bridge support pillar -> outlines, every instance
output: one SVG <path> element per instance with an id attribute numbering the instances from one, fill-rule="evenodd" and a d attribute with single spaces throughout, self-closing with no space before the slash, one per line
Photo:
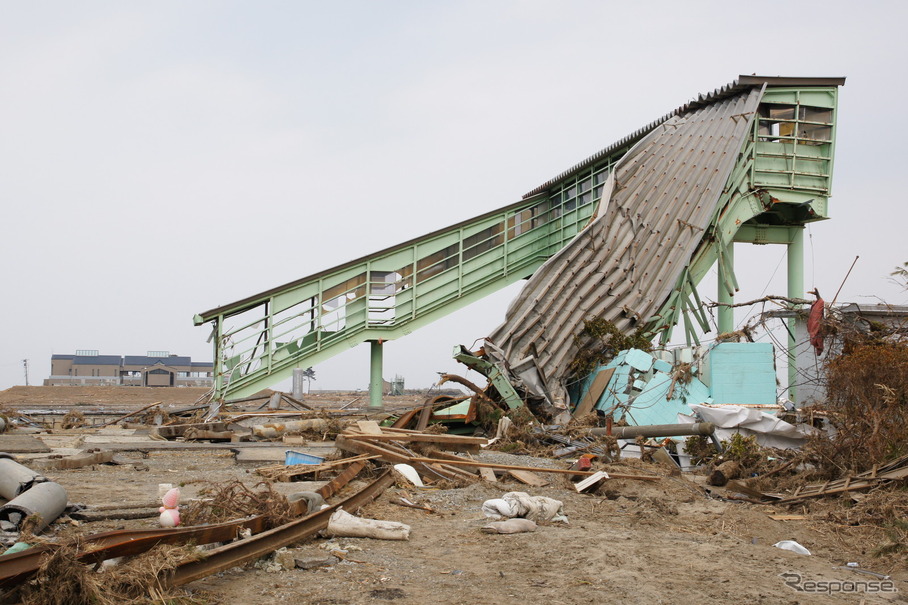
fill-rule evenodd
<path id="1" fill-rule="evenodd" d="M 792 298 L 804 298 L 805 294 L 804 275 L 804 227 L 789 227 L 790 242 L 787 251 L 787 280 L 788 288 L 787 297 Z M 796 318 L 792 318 L 787 321 L 789 325 L 788 346 L 788 397 L 790 401 L 797 402 L 797 387 L 798 377 L 796 351 L 797 343 L 795 339 L 797 325 L 800 320 Z"/>
<path id="2" fill-rule="evenodd" d="M 382 398 L 383 394 L 383 342 L 379 340 L 370 341 L 370 378 L 369 389 L 370 401 L 369 408 L 375 410 L 379 410 L 383 409 L 383 402 Z"/>
<path id="3" fill-rule="evenodd" d="M 734 268 L 734 242 L 732 241 L 726 245 L 723 255 L 725 259 L 725 265 L 721 260 L 717 263 L 719 272 L 718 279 L 718 302 L 725 306 L 718 306 L 718 333 L 723 334 L 731 332 L 735 330 L 734 314 L 734 310 L 731 306 L 734 302 L 734 294 L 729 292 L 729 287 L 733 280 L 729 272 L 733 274 Z M 721 241 L 718 245 L 722 246 Z"/>

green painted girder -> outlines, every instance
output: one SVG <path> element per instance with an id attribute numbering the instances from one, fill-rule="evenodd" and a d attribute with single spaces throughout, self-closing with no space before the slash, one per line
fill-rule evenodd
<path id="1" fill-rule="evenodd" d="M 454 347 L 453 358 L 485 376 L 496 389 L 510 410 L 516 409 L 523 406 L 523 401 L 501 369 L 498 365 L 474 355 L 461 345 Z"/>

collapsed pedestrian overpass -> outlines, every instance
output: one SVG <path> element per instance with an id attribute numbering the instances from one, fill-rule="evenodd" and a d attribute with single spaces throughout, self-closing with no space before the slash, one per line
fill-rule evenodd
<path id="1" fill-rule="evenodd" d="M 494 334 L 514 362 L 532 350 L 538 369 L 545 374 L 547 363 L 562 364 L 570 352 L 573 329 L 588 315 L 605 316 L 623 330 L 645 329 L 667 342 L 675 325 L 682 324 L 689 342 L 710 329 L 695 286 L 718 261 L 720 302 L 730 302 L 738 286 L 733 260 L 734 242 L 788 245 L 788 296 L 803 297 L 803 230 L 806 223 L 827 218 L 833 165 L 838 90 L 845 78 L 799 78 L 742 76 L 730 84 L 704 94 L 606 148 L 526 194 L 520 201 L 446 228 L 194 316 L 195 325 L 212 324 L 216 399 L 243 397 L 291 376 L 293 369 L 310 367 L 363 342 L 371 343 L 370 404 L 381 406 L 382 342 L 396 339 L 540 270 L 533 292 L 524 292 L 512 306 L 505 324 Z M 732 309 L 720 308 L 717 327 L 721 333 L 733 330 Z M 545 290 L 571 292 L 573 297 L 548 296 L 545 314 L 537 307 Z"/>

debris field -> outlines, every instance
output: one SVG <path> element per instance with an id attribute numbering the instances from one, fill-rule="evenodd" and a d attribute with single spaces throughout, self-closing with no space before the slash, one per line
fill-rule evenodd
<path id="1" fill-rule="evenodd" d="M 123 537 L 144 542 L 131 553 L 145 558 L 161 552 L 166 533 L 173 562 L 131 596 L 134 602 L 237 603 L 257 601 L 338 604 L 392 601 L 403 604 L 548 601 L 554 603 L 704 603 L 735 597 L 766 603 L 873 603 L 905 600 L 904 558 L 873 555 L 888 539 L 883 528 L 847 521 L 847 511 L 904 476 L 898 463 L 875 474 L 895 473 L 888 479 L 857 477 L 850 482 L 876 482 L 831 498 L 811 497 L 817 485 L 792 488 L 785 498 L 738 478 L 724 487 L 709 486 L 706 472 L 682 472 L 671 459 L 555 454 L 565 444 L 531 445 L 530 431 L 515 426 L 486 448 L 491 437 L 449 434 L 433 425 L 423 429 L 389 426 L 422 407 L 424 396 L 387 397 L 384 412 L 346 405 L 357 394 L 309 395 L 303 409 L 257 410 L 273 394 L 233 407 L 219 423 L 190 422 L 173 413 L 193 405 L 161 403 L 154 408 L 169 423 L 133 422 L 151 402 L 130 400 L 130 388 L 111 388 L 103 405 L 62 406 L 87 412 L 80 426 L 65 429 L 49 401 L 30 403 L 20 387 L 0 394 L 10 419 L 17 409 L 30 419 L 0 437 L 0 444 L 29 451 L 10 454 L 16 462 L 65 489 L 68 507 L 45 530 L 23 528 L 3 534 L 7 547 L 23 540 L 45 555 L 31 557 L 38 563 L 65 544 L 81 543 L 81 565 L 92 580 L 130 568 L 97 560 L 124 552 Z M 0 556 L 0 578 L 8 602 L 54 602 L 40 589 L 47 570 L 26 572 L 27 550 Z M 182 525 L 162 529 L 162 498 L 177 487 Z M 803 586 L 849 586 L 860 581 L 859 591 L 804 592 Z M 790 540 L 809 550 L 810 556 L 772 546 Z M 576 445 L 582 428 L 560 438 Z M 257 437 L 266 423 L 277 434 Z M 608 448 L 607 440 L 590 438 L 595 447 Z M 184 543 L 190 544 L 198 556 L 186 556 Z M 886 501 L 898 506 L 898 494 Z M 824 487 L 844 487 L 844 480 Z"/>

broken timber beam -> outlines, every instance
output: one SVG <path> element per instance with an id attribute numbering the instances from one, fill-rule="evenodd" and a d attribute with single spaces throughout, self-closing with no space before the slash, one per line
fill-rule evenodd
<path id="1" fill-rule="evenodd" d="M 430 458 L 420 458 L 409 458 L 409 463 L 417 462 L 424 463 L 442 463 L 454 466 L 466 466 L 480 468 L 486 468 L 504 470 L 520 470 L 534 472 L 567 474 L 576 475 L 591 475 L 595 473 L 591 471 L 580 471 L 568 469 L 561 469 L 541 467 L 533 467 L 490 463 L 477 461 L 463 460 L 441 460 Z M 620 479 L 655 481 L 661 480 L 661 476 L 637 475 L 633 475 L 621 474 L 609 472 L 609 478 Z"/>
<path id="2" fill-rule="evenodd" d="M 348 439 L 373 442 L 423 443 L 429 443 L 441 446 L 453 451 L 463 451 L 475 453 L 479 451 L 480 446 L 487 444 L 488 440 L 484 438 L 452 435 L 445 435 L 410 433 L 357 434 L 346 430 L 342 435 Z"/>
<path id="3" fill-rule="evenodd" d="M 80 468 L 93 465 L 113 463 L 114 451 L 100 451 L 98 452 L 89 452 L 61 458 L 49 458 L 33 460 L 30 464 L 33 468 L 41 470 L 64 470 Z"/>
<path id="4" fill-rule="evenodd" d="M 393 464 L 408 463 L 410 459 L 408 456 L 399 453 L 366 440 L 350 439 L 339 433 L 335 440 L 335 444 L 338 449 L 351 453 L 356 454 L 374 455 L 384 462 L 388 462 Z"/>

